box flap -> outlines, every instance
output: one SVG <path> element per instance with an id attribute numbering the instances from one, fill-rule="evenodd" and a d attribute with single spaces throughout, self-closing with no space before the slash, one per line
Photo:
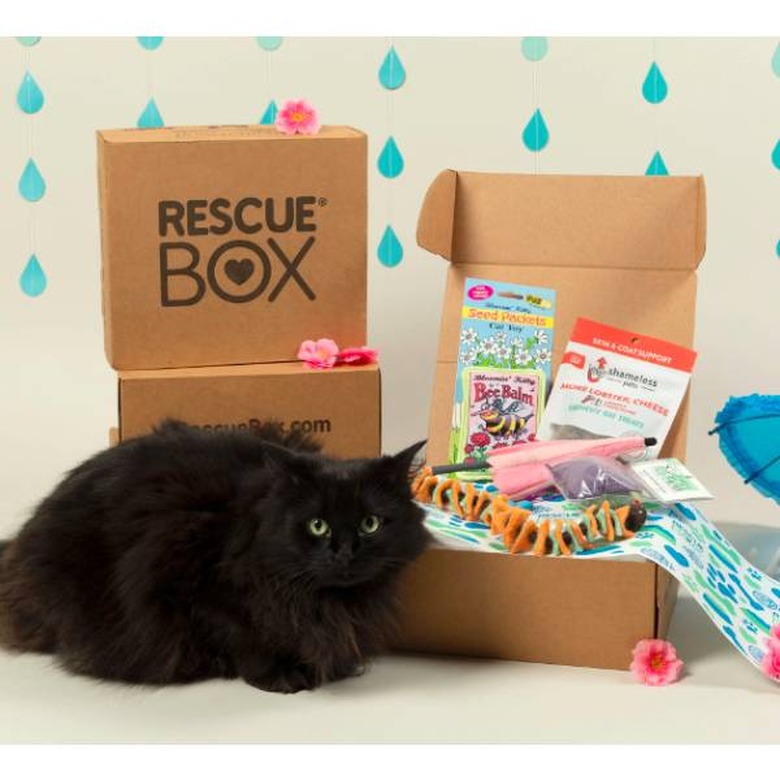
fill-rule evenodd
<path id="1" fill-rule="evenodd" d="M 421 208 L 417 226 L 417 244 L 429 251 L 448 259 L 452 258 L 453 227 L 456 202 L 456 189 L 458 174 L 452 170 L 445 170 L 438 174 L 426 192 Z"/>
<path id="2" fill-rule="evenodd" d="M 705 194 L 703 177 L 587 176 L 458 172 L 449 170 L 441 172 L 430 186 L 422 204 L 417 230 L 417 244 L 458 264 L 565 266 L 648 269 L 696 269 L 705 249 Z"/>

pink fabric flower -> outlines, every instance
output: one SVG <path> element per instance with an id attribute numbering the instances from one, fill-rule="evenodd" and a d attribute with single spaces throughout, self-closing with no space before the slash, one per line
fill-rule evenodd
<path id="1" fill-rule="evenodd" d="M 356 347 L 346 348 L 337 354 L 337 364 L 362 365 L 376 363 L 378 360 L 378 354 L 377 350 L 364 346 L 362 347 Z"/>
<path id="2" fill-rule="evenodd" d="M 317 133 L 320 128 L 317 112 L 307 100 L 286 100 L 278 112 L 275 124 L 277 130 L 288 135 L 301 134 L 312 135 Z"/>
<path id="3" fill-rule="evenodd" d="M 630 666 L 631 671 L 637 680 L 647 685 L 656 686 L 669 685 L 677 680 L 683 667 L 683 662 L 677 658 L 675 647 L 669 642 L 659 639 L 645 639 L 639 641 L 633 651 L 633 660 Z"/>
<path id="4" fill-rule="evenodd" d="M 316 341 L 310 340 L 305 340 L 301 345 L 297 354 L 298 359 L 304 362 L 311 368 L 324 369 L 332 368 L 336 363 L 337 356 L 339 352 L 337 344 L 331 339 L 323 338 Z"/>
<path id="5" fill-rule="evenodd" d="M 780 681 L 780 624 L 777 624 L 772 627 L 768 640 L 766 652 L 761 664 L 761 668 L 765 675 L 776 681 Z"/>

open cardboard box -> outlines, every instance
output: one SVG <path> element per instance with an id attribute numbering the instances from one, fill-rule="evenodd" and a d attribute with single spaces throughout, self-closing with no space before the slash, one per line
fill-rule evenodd
<path id="1" fill-rule="evenodd" d="M 555 288 L 557 296 L 552 369 L 556 371 L 575 319 L 580 316 L 687 346 L 693 346 L 697 268 L 705 251 L 705 185 L 701 177 L 574 176 L 470 173 L 446 170 L 433 181 L 422 204 L 417 231 L 418 245 L 450 261 L 431 408 L 427 458 L 430 463 L 447 462 L 464 280 L 469 276 Z M 632 648 L 640 638 L 665 636 L 674 608 L 677 582 L 661 568 L 647 561 L 540 558 L 495 555 L 468 551 L 431 549 L 409 568 L 402 587 L 403 619 L 399 649 L 621 669 L 629 668 Z M 688 402 L 687 395 L 661 453 L 684 459 Z"/>

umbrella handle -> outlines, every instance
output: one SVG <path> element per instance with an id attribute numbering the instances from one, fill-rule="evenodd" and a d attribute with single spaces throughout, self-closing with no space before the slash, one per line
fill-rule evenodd
<path id="1" fill-rule="evenodd" d="M 774 413 L 772 414 L 767 414 L 745 417 L 737 418 L 723 422 L 708 431 L 708 434 L 711 435 L 718 432 L 722 429 L 731 425 L 744 422 L 766 419 L 777 419 L 778 415 Z"/>
<path id="2" fill-rule="evenodd" d="M 749 484 L 751 482 L 767 469 L 772 466 L 776 463 L 780 462 L 780 454 L 770 460 L 762 466 L 749 475 L 744 481 L 745 484 Z"/>

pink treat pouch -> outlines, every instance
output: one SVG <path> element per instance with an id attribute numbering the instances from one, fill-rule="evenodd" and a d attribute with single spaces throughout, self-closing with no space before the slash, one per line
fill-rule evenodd
<path id="1" fill-rule="evenodd" d="M 696 358 L 696 352 L 682 346 L 581 318 L 576 322 L 564 354 L 540 424 L 538 437 L 542 440 L 634 436 L 655 437 L 658 444 L 647 449 L 644 458 L 657 458 L 685 394 Z"/>

